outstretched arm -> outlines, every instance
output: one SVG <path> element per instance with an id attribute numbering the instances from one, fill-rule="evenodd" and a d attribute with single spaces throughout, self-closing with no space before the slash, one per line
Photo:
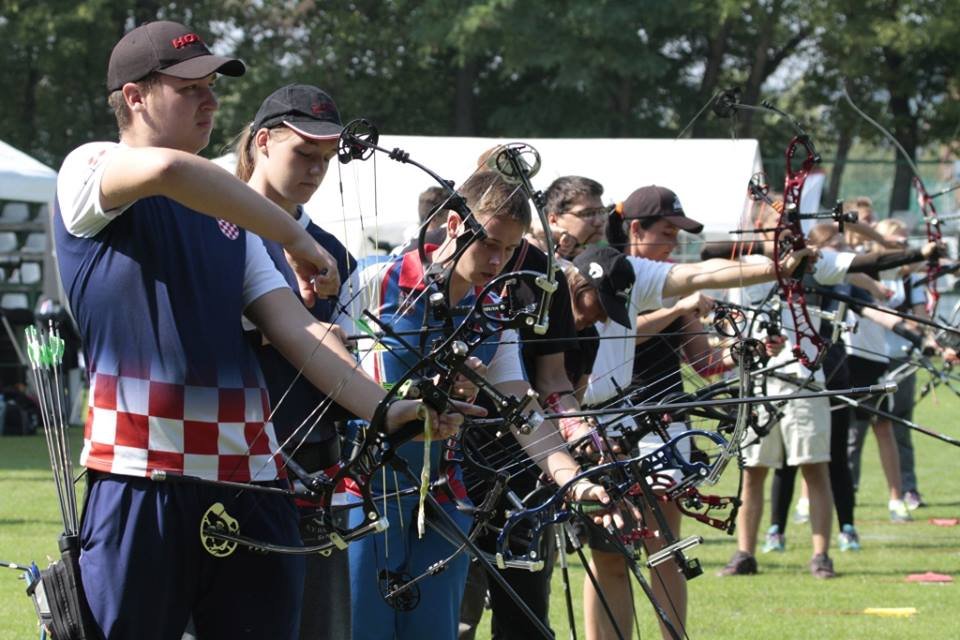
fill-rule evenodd
<path id="1" fill-rule="evenodd" d="M 290 258 L 291 265 L 300 281 L 300 288 L 307 306 L 312 306 L 316 292 L 334 296 L 339 290 L 339 278 L 335 260 L 309 236 L 305 229 L 281 208 L 214 163 L 190 153 L 159 147 L 120 147 L 110 150 L 100 181 L 100 202 L 104 212 L 117 209 L 143 198 L 160 195 L 165 196 L 195 211 L 231 222 L 264 238 L 281 243 Z"/>
<path id="2" fill-rule="evenodd" d="M 680 296 L 704 289 L 722 289 L 739 287 L 773 281 L 777 278 L 773 262 L 745 262 L 716 258 L 697 263 L 679 264 L 672 268 L 666 279 L 662 293 L 664 297 Z M 782 268 L 787 273 L 791 273 L 807 258 L 816 260 L 816 253 L 810 249 L 806 248 L 792 253 L 784 260 Z"/>

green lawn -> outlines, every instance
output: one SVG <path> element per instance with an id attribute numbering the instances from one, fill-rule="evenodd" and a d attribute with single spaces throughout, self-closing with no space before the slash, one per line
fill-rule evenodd
<path id="1" fill-rule="evenodd" d="M 810 552 L 809 527 L 790 523 L 787 553 L 760 556 L 761 572 L 759 576 L 721 579 L 713 575 L 734 550 L 734 539 L 696 523 L 685 523 L 683 534 L 700 533 L 707 541 L 692 553 L 704 563 L 705 574 L 690 583 L 690 619 L 687 630 L 691 638 L 870 638 L 939 638 L 960 636 L 960 595 L 956 584 L 938 585 L 911 584 L 904 581 L 906 574 L 933 571 L 960 577 L 960 527 L 936 527 L 927 522 L 932 517 L 960 517 L 960 476 L 957 472 L 958 449 L 918 434 L 914 437 L 919 462 L 921 490 L 930 506 L 914 513 L 916 522 L 896 526 L 887 521 L 885 493 L 874 441 L 870 438 L 864 456 L 864 473 L 857 516 L 864 550 L 857 554 L 832 553 L 839 576 L 835 581 L 817 581 L 806 572 Z M 35 560 L 42 565 L 56 553 L 56 538 L 61 526 L 41 435 L 27 438 L 0 438 L 0 560 L 23 563 Z M 0 640 L 21 640 L 36 637 L 35 615 L 16 572 L 0 569 Z M 960 428 L 950 416 L 960 414 L 960 400 L 941 392 L 938 405 L 929 398 L 917 409 L 917 422 L 959 437 Z M 551 618 L 559 639 L 568 637 L 559 570 L 555 575 Z M 909 618 L 884 618 L 862 614 L 866 607 L 916 607 L 917 614 Z M 649 608 L 637 599 L 642 637 L 656 637 L 655 624 Z M 578 603 L 584 573 L 574 568 L 572 578 Z M 486 617 L 478 637 L 488 637 Z M 78 435 L 74 450 L 79 451 Z"/>

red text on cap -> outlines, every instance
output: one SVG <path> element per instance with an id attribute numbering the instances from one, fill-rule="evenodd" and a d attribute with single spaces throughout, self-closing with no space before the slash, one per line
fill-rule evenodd
<path id="1" fill-rule="evenodd" d="M 175 48 L 180 49 L 188 45 L 196 43 L 202 43 L 202 39 L 195 33 L 188 33 L 173 39 L 171 42 Z"/>

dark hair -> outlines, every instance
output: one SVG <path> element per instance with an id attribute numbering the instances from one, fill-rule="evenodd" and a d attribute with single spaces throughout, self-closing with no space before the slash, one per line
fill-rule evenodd
<path id="1" fill-rule="evenodd" d="M 418 212 L 421 225 L 429 222 L 428 229 L 438 228 L 445 221 L 448 211 L 439 209 L 449 200 L 449 192 L 438 186 L 432 186 L 423 191 L 419 197 Z"/>
<path id="2" fill-rule="evenodd" d="M 132 115 L 130 109 L 127 105 L 121 88 L 110 93 L 107 100 L 108 104 L 113 109 L 119 132 L 122 133 L 129 127 L 132 121 Z M 135 83 L 139 88 L 142 94 L 147 94 L 155 87 L 160 84 L 160 73 L 156 72 L 152 72 L 140 80 Z"/>
<path id="3" fill-rule="evenodd" d="M 608 244 L 619 251 L 624 252 L 629 244 L 629 231 L 630 223 L 634 220 L 638 221 L 642 229 L 647 230 L 663 217 L 661 216 L 647 216 L 639 218 L 631 218 L 625 219 L 622 214 L 622 203 L 618 203 L 609 213 L 608 220 L 606 227 L 606 236 Z"/>
<path id="4" fill-rule="evenodd" d="M 594 180 L 580 176 L 562 176 L 551 183 L 544 194 L 544 208 L 547 213 L 563 214 L 572 206 L 575 201 L 584 197 L 599 197 L 603 195 L 604 189 L 602 185 Z"/>
<path id="5" fill-rule="evenodd" d="M 521 187 L 508 182 L 498 173 L 491 171 L 478 171 L 465 181 L 458 191 L 466 201 L 474 215 L 506 215 L 521 224 L 525 230 L 529 228 L 532 216 L 529 202 Z"/>

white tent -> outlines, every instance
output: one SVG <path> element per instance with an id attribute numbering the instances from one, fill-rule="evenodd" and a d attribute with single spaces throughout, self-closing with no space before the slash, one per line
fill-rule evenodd
<path id="1" fill-rule="evenodd" d="M 543 164 L 532 184 L 543 190 L 556 178 L 565 175 L 584 175 L 600 181 L 605 187 L 604 202 L 624 200 L 636 187 L 657 183 L 675 190 L 688 216 L 705 224 L 705 233 L 715 236 L 738 227 L 746 208 L 751 205 L 746 193 L 749 177 L 763 168 L 757 140 L 581 139 L 526 139 L 540 154 Z M 423 172 L 376 153 L 370 160 L 331 165 L 324 183 L 305 208 L 313 220 L 340 238 L 358 258 L 371 253 L 369 238 L 398 244 L 417 224 L 418 195 L 436 182 Z M 471 174 L 481 153 L 506 139 L 411 136 L 382 136 L 379 145 L 387 149 L 400 148 L 412 159 L 459 185 Z M 227 156 L 216 161 L 231 170 L 233 158 Z M 338 177 L 342 175 L 342 200 Z"/>
<path id="2" fill-rule="evenodd" d="M 49 203 L 53 200 L 56 188 L 56 172 L 30 156 L 5 143 L 0 140 L 0 200 Z"/>
<path id="3" fill-rule="evenodd" d="M 51 205 L 55 197 L 57 173 L 37 160 L 0 140 L 0 200 L 24 203 L 40 203 Z M 59 288 L 48 224 L 44 219 L 45 231 L 43 242 L 47 245 L 43 265 L 43 291 L 45 296 L 58 297 Z M 52 206 L 47 209 L 52 212 Z"/>

